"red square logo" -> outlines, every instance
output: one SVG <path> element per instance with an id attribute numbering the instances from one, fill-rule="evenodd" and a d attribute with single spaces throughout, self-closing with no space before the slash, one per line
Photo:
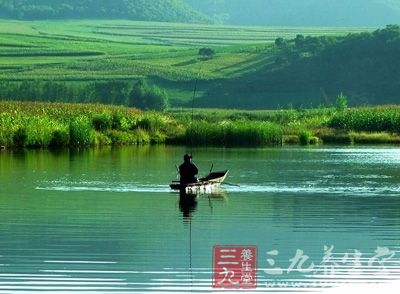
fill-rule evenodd
<path id="1" fill-rule="evenodd" d="M 220 246 L 218 245 L 213 247 L 213 288 L 232 289 L 255 289 L 257 286 L 257 279 L 256 275 L 257 267 L 257 246 Z"/>

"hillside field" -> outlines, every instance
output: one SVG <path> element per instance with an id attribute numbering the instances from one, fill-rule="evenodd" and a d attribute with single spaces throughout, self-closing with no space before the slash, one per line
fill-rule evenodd
<path id="1" fill-rule="evenodd" d="M 325 35 L 334 36 L 373 30 L 369 28 L 307 28 L 219 26 L 113 20 L 24 21 L 0 20 L 0 82 L 18 83 L 24 81 L 66 81 L 70 83 L 86 83 L 96 81 L 119 80 L 135 80 L 141 77 L 146 77 L 167 90 L 172 107 L 187 106 L 191 99 L 195 80 L 199 78 L 199 106 L 202 96 L 207 96 L 212 87 L 234 78 L 238 78 L 254 72 L 258 69 L 268 67 L 273 70 L 275 56 L 271 46 L 277 37 L 282 37 L 288 39 L 293 38 L 298 34 L 317 36 Z M 201 59 L 198 54 L 199 48 L 210 47 L 217 53 L 212 59 Z M 233 100 L 239 97 L 228 97 Z"/>

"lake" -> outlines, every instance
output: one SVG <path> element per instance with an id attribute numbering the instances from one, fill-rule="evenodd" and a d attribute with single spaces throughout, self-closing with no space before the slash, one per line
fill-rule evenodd
<path id="1" fill-rule="evenodd" d="M 202 148 L 193 150 L 193 158 L 202 174 L 207 174 L 213 164 L 214 170 L 230 169 L 226 184 L 212 195 L 200 195 L 196 202 L 186 203 L 179 202 L 179 195 L 170 191 L 168 184 L 177 177 L 176 166 L 181 163 L 183 154 L 189 150 L 182 147 L 156 146 L 144 146 L 60 151 L 38 150 L 1 150 L 0 156 L 0 293 L 75 293 L 203 293 L 220 292 L 219 288 L 212 287 L 214 277 L 217 287 L 228 281 L 231 276 L 213 269 L 213 248 L 251 247 L 258 251 L 253 264 L 257 279 L 257 288 L 245 292 L 292 293 L 305 292 L 338 293 L 343 289 L 357 285 L 383 287 L 397 285 L 400 278 L 400 149 L 392 147 L 295 147 L 248 149 Z"/>

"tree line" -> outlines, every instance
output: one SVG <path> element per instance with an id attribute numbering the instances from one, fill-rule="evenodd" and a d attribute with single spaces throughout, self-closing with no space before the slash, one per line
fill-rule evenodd
<path id="1" fill-rule="evenodd" d="M 400 25 L 389 25 L 378 30 L 360 33 L 354 33 L 343 36 L 309 36 L 300 34 L 292 38 L 277 38 L 273 44 L 268 43 L 264 52 L 267 56 L 264 66 L 259 69 L 231 79 L 227 79 L 219 83 L 209 82 L 208 94 L 201 97 L 196 104 L 200 107 L 227 107 L 247 109 L 286 107 L 290 105 L 297 108 L 326 106 L 335 104 L 335 100 L 340 93 L 348 97 L 348 106 L 390 104 L 399 104 L 400 83 L 398 78 L 400 74 Z"/>
<path id="2" fill-rule="evenodd" d="M 400 2 L 396 0 L 288 0 L 185 0 L 194 7 L 212 17 L 215 22 L 243 25 L 280 26 L 332 26 L 336 27 L 357 26 L 381 26 L 388 23 L 398 22 L 400 14 Z"/>
<path id="3" fill-rule="evenodd" d="M 129 106 L 145 110 L 155 110 L 164 111 L 169 105 L 169 99 L 167 93 L 158 86 L 149 84 L 144 78 L 136 82 L 120 81 L 94 82 L 91 83 L 40 81 L 4 82 L 0 82 L 0 98 L 4 99 L 24 101 L 70 102 L 97 103 Z"/>
<path id="4" fill-rule="evenodd" d="M 285 84 L 286 90 L 301 91 L 308 91 L 312 89 L 316 92 L 321 92 L 322 96 L 336 95 L 342 91 L 348 96 L 351 105 L 393 103 L 399 102 L 398 97 L 400 86 L 398 79 L 400 75 L 400 25 L 389 25 L 384 28 L 370 32 L 366 32 L 344 36 L 322 36 L 318 37 L 298 35 L 289 41 L 278 37 L 275 41 L 276 55 L 275 63 L 281 70 L 264 74 L 264 79 L 273 80 L 290 81 Z M 281 91 L 272 85 L 274 91 Z"/>
<path id="5" fill-rule="evenodd" d="M 23 19 L 74 19 L 95 18 L 118 19 L 126 19 L 156 21 L 193 22 L 207 22 L 207 17 L 191 7 L 184 0 L 115 0 L 113 1 L 107 0 L 20 0 L 16 1 L 12 0 L 0 0 L 0 17 L 4 18 Z"/>

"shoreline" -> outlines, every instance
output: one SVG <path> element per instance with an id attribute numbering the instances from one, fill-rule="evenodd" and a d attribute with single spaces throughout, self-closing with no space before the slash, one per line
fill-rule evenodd
<path id="1" fill-rule="evenodd" d="M 218 110 L 196 109 L 192 120 L 190 110 L 165 112 L 141 111 L 134 108 L 96 104 L 81 104 L 30 102 L 0 101 L 0 145 L 2 150 L 13 148 L 69 148 L 73 147 L 160 144 L 175 145 L 231 147 L 255 147 L 297 145 L 301 146 L 312 145 L 388 145 L 400 145 L 400 106 L 357 107 L 339 111 L 334 108 L 302 109 L 298 110 L 290 109 L 250 111 L 229 110 L 225 109 Z"/>

